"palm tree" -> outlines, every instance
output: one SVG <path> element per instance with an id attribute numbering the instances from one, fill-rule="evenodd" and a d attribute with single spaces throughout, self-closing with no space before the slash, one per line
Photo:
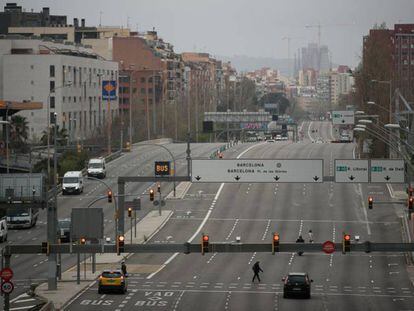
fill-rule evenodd
<path id="1" fill-rule="evenodd" d="M 67 144 L 68 140 L 68 133 L 66 128 L 59 129 L 59 125 L 57 125 L 57 142 L 58 146 L 63 146 Z M 52 125 L 49 130 L 49 141 L 50 145 L 54 145 L 54 126 L 56 125 Z M 45 129 L 42 133 L 41 141 L 42 145 L 47 145 L 47 132 Z"/>
<path id="2" fill-rule="evenodd" d="M 10 124 L 10 140 L 11 148 L 14 149 L 21 150 L 25 149 L 28 136 L 28 123 L 25 117 L 19 115 L 15 115 L 11 117 Z"/>

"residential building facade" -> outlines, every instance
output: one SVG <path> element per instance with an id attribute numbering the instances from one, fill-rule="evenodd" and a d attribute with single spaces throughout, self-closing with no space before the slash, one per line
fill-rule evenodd
<path id="1" fill-rule="evenodd" d="M 102 96 L 102 81 L 108 80 L 117 81 L 118 77 L 118 64 L 115 62 L 103 60 L 93 55 L 91 50 L 77 46 L 55 43 L 48 41 L 25 39 L 5 39 L 0 39 L 0 70 L 1 74 L 0 85 L 0 98 L 6 100 L 39 101 L 44 103 L 42 110 L 20 112 L 21 115 L 27 118 L 29 130 L 29 139 L 34 142 L 38 141 L 55 118 L 59 128 L 66 128 L 71 141 L 82 141 L 105 131 L 106 125 L 114 119 L 118 113 L 118 100 L 103 101 Z"/>

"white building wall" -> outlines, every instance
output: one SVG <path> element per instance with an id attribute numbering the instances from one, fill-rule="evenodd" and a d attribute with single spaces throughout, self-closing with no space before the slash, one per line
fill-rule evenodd
<path id="1" fill-rule="evenodd" d="M 48 113 L 57 113 L 57 122 L 60 128 L 66 128 L 72 141 L 88 138 L 97 134 L 99 130 L 106 132 L 105 124 L 108 116 L 108 106 L 107 101 L 101 101 L 101 91 L 102 80 L 118 80 L 118 66 L 117 62 L 105 61 L 91 58 L 53 54 L 9 54 L 3 55 L 8 46 L 2 42 L 7 40 L 0 40 L 0 52 L 4 51 L 0 56 L 0 84 L 1 96 L 3 100 L 20 101 L 27 100 L 43 102 L 43 110 L 21 111 L 21 115 L 27 118 L 31 140 L 35 141 L 40 139 L 48 124 Z M 118 99 L 110 102 L 111 117 L 116 117 L 118 110 Z M 50 66 L 54 66 L 55 73 L 54 77 L 50 77 Z M 51 92 L 50 81 L 54 82 L 55 91 Z M 51 103 L 50 97 L 54 98 L 54 108 Z M 73 83 L 69 86 L 61 87 L 69 82 Z"/>

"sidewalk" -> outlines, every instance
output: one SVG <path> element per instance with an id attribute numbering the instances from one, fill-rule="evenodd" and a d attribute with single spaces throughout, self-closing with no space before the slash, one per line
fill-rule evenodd
<path id="1" fill-rule="evenodd" d="M 84 261 L 81 262 L 81 281 L 79 285 L 76 282 L 77 271 L 75 266 L 62 273 L 62 280 L 58 281 L 57 291 L 51 291 L 47 290 L 47 283 L 43 283 L 36 288 L 35 293 L 41 297 L 48 301 L 52 301 L 56 310 L 59 310 L 77 294 L 88 288 L 94 284 L 96 279 L 103 269 L 119 269 L 121 261 L 131 254 L 123 254 L 122 256 L 118 256 L 115 254 L 96 254 L 96 272 L 92 273 L 91 259 L 87 259 L 86 266 Z M 133 244 L 142 244 L 158 231 L 168 220 L 173 212 L 165 209 L 160 217 L 158 211 L 152 211 L 145 216 L 142 220 L 137 223 L 137 236 L 132 239 Z M 130 231 L 125 233 L 126 243 L 130 242 Z M 81 254 L 81 261 L 83 256 Z"/>

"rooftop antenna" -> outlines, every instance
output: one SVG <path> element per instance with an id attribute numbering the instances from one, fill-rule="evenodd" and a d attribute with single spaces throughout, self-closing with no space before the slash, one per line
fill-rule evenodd
<path id="1" fill-rule="evenodd" d="M 102 20 L 102 16 L 103 12 L 102 11 L 98 12 L 100 13 L 99 26 L 100 28 L 102 26 L 101 22 Z"/>

